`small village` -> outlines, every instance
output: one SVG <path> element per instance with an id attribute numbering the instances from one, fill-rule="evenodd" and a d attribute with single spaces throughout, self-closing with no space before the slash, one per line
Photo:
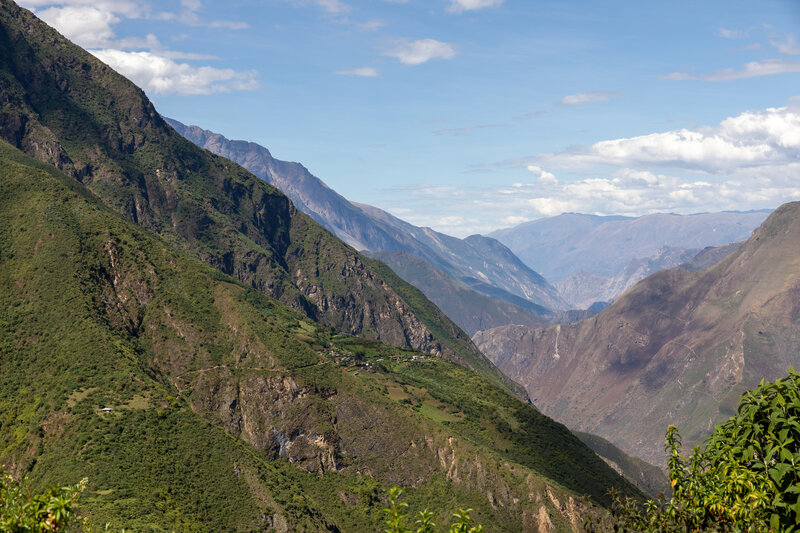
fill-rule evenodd
<path id="1" fill-rule="evenodd" d="M 358 375 L 360 371 L 364 371 L 374 373 L 377 365 L 387 359 L 400 364 L 405 365 L 426 361 L 430 357 L 420 354 L 396 354 L 383 357 L 379 357 L 373 360 L 365 360 L 362 355 L 337 350 L 334 346 L 329 348 L 316 352 L 321 356 L 336 363 L 347 370 L 352 371 L 354 375 Z"/>

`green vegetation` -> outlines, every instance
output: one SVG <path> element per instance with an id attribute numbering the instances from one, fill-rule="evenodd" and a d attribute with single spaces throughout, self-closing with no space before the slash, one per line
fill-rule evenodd
<path id="1" fill-rule="evenodd" d="M 242 531 L 265 529 L 366 531 L 378 528 L 383 520 L 384 490 L 402 484 L 410 505 L 429 508 L 436 523 L 446 523 L 459 506 L 472 508 L 475 519 L 501 531 L 519 531 L 524 506 L 537 497 L 560 531 L 569 527 L 548 494 L 564 501 L 587 493 L 601 503 L 608 485 L 634 496 L 636 492 L 562 427 L 464 367 L 422 353 L 342 334 L 170 247 L 158 235 L 129 223 L 98 202 L 71 179 L 0 142 L 0 405 L 0 460 L 16 478 L 27 475 L 34 490 L 86 476 L 90 479 L 81 501 L 81 513 L 94 523 L 138 531 Z"/>
<path id="2" fill-rule="evenodd" d="M 373 341 L 349 337 L 339 337 L 332 340 L 340 353 L 357 354 L 364 363 L 350 363 L 353 369 L 367 369 L 358 375 L 363 381 L 374 384 L 388 396 L 407 408 L 447 427 L 449 431 L 478 446 L 490 449 L 501 459 L 530 468 L 567 487 L 588 492 L 597 502 L 610 503 L 608 479 L 609 466 L 590 450 L 564 426 L 541 414 L 536 409 L 509 396 L 482 377 L 460 366 L 418 353 L 400 351 Z M 643 494 L 627 483 L 616 487 L 630 496 L 641 499 Z"/>
<path id="3" fill-rule="evenodd" d="M 7 533 L 45 533 L 65 530 L 75 518 L 75 506 L 79 495 L 85 488 L 87 479 L 74 486 L 51 487 L 39 493 L 34 492 L 24 483 L 19 483 L 7 473 L 0 471 L 0 531 Z"/>
<path id="4" fill-rule="evenodd" d="M 418 512 L 413 529 L 406 528 L 408 503 L 398 501 L 403 491 L 395 486 L 389 492 L 389 500 L 390 506 L 383 511 L 388 515 L 385 522 L 388 527 L 384 533 L 435 533 L 439 531 L 433 521 L 433 514 L 426 509 Z M 482 525 L 473 526 L 472 520 L 469 514 L 473 509 L 460 509 L 452 515 L 454 520 L 446 531 L 450 533 L 481 533 L 483 529 Z"/>
<path id="5" fill-rule="evenodd" d="M 430 509 L 431 519 L 444 524 L 460 506 L 470 507 L 476 520 L 504 532 L 524 529 L 524 510 L 533 505 L 561 531 L 571 529 L 562 508 L 584 493 L 601 503 L 608 485 L 634 496 L 638 493 L 561 427 L 506 392 L 513 388 L 436 307 L 379 263 L 366 260 L 292 207 L 284 195 L 228 161 L 196 148 L 165 125 L 141 91 L 10 1 L 0 0 L 0 133 L 12 144 L 0 143 L 0 461 L 17 480 L 27 476 L 33 490 L 88 476 L 80 511 L 94 523 L 145 532 L 292 531 L 375 531 L 383 523 L 384 490 L 396 484 L 406 487 L 409 504 Z M 440 354 L 449 362 L 412 349 Z M 484 377 L 456 364 L 470 365 Z"/>
<path id="6" fill-rule="evenodd" d="M 0 0 L 0 94 L 4 95 L 0 115 L 0 137 L 39 160 L 59 168 L 116 213 L 160 236 L 167 244 L 300 311 L 314 322 L 402 347 L 439 352 L 457 362 L 468 365 L 517 394 L 522 389 L 503 380 L 500 373 L 470 343 L 468 336 L 437 310 L 424 298 L 407 300 L 399 277 L 385 278 L 370 263 L 307 216 L 297 211 L 280 191 L 230 161 L 198 148 L 167 125 L 140 89 L 9 0 Z M 219 354 L 222 348 L 211 347 L 210 352 Z"/>
<path id="7" fill-rule="evenodd" d="M 523 387 L 506 376 L 495 366 L 477 349 L 468 336 L 461 330 L 448 318 L 418 289 L 398 276 L 392 269 L 379 261 L 372 259 L 365 259 L 374 271 L 389 282 L 414 310 L 420 321 L 424 324 L 456 354 L 463 360 L 466 366 L 486 377 L 491 381 L 510 392 L 519 398 L 527 398 L 527 394 Z"/>
<path id="8" fill-rule="evenodd" d="M 668 531 L 795 532 L 800 530 L 800 376 L 791 368 L 789 375 L 772 383 L 763 382 L 755 389 L 744 394 L 740 400 L 737 413 L 726 422 L 718 426 L 702 448 L 696 447 L 689 458 L 680 456 L 681 439 L 676 427 L 670 426 L 667 432 L 665 445 L 669 456 L 668 467 L 673 493 L 669 501 L 649 501 L 642 510 L 635 501 L 616 499 L 610 517 L 590 523 L 589 531 L 628 531 L 657 532 Z"/>

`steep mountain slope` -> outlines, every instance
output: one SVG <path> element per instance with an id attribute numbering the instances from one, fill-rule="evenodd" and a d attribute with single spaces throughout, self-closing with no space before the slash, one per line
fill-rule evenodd
<path id="1" fill-rule="evenodd" d="M 400 278 L 393 279 L 398 286 L 389 285 L 366 264 L 361 256 L 296 209 L 284 194 L 231 162 L 196 147 L 166 124 L 140 89 L 9 0 L 0 0 L 0 137 L 43 162 L 49 163 L 76 179 L 111 208 L 133 222 L 157 232 L 172 245 L 305 313 L 308 317 L 346 332 L 369 336 L 400 347 L 419 349 L 481 370 L 492 367 L 457 326 L 446 319 L 437 323 L 423 321 L 398 292 L 408 290 Z M 499 383 L 508 382 L 493 368 L 487 375 Z"/>
<path id="2" fill-rule="evenodd" d="M 554 284 L 564 299 L 578 309 L 585 309 L 597 302 L 609 302 L 646 277 L 658 271 L 676 267 L 692 260 L 701 251 L 696 249 L 687 249 L 664 246 L 651 257 L 634 259 L 623 269 L 613 276 L 606 277 L 588 273 L 584 271 L 576 272 Z"/>
<path id="3" fill-rule="evenodd" d="M 605 439 L 596 435 L 575 431 L 576 436 L 588 446 L 618 472 L 634 483 L 637 487 L 652 498 L 656 498 L 661 494 L 668 495 L 671 491 L 668 478 L 662 469 L 638 458 L 630 456 Z"/>
<path id="4" fill-rule="evenodd" d="M 656 214 L 636 218 L 622 217 L 606 217 L 570 213 L 524 223 L 516 227 L 497 231 L 489 234 L 505 244 L 530 267 L 540 272 L 555 284 L 569 306 L 582 309 L 596 301 L 611 301 L 635 283 L 659 269 L 671 268 L 687 260 L 689 251 L 744 240 L 767 217 L 768 211 L 744 213 L 725 212 L 690 215 Z"/>
<path id="5" fill-rule="evenodd" d="M 403 251 L 373 252 L 368 254 L 389 266 L 401 277 L 419 289 L 429 298 L 449 317 L 471 336 L 478 331 L 509 324 L 519 324 L 531 327 L 545 327 L 549 324 L 544 319 L 528 310 L 505 301 L 492 299 L 480 293 L 469 289 L 426 261 Z M 550 313 L 544 310 L 543 314 Z"/>
<path id="6" fill-rule="evenodd" d="M 719 262 L 729 255 L 737 250 L 742 246 L 743 242 L 735 242 L 716 247 L 706 247 L 689 260 L 679 265 L 682 269 L 693 271 L 704 270 L 711 267 Z"/>
<path id="7" fill-rule="evenodd" d="M 96 523 L 138 531 L 374 531 L 381 521 L 382 490 L 394 483 L 409 486 L 412 505 L 431 508 L 443 522 L 457 505 L 474 507 L 477 519 L 501 531 L 533 530 L 550 524 L 560 531 L 576 530 L 582 509 L 574 496 L 587 492 L 603 503 L 605 487 L 615 486 L 632 495 L 637 493 L 563 427 L 476 374 L 449 362 L 333 332 L 310 321 L 306 316 L 174 249 L 156 234 L 126 220 L 102 205 L 78 182 L 0 141 L 0 461 L 18 475 L 27 472 L 36 485 L 71 481 L 87 475 L 91 481 L 83 509 Z M 353 357 L 370 362 L 359 372 L 345 362 Z"/>
<path id="8" fill-rule="evenodd" d="M 416 227 L 372 206 L 350 202 L 331 189 L 301 165 L 274 159 L 266 148 L 246 141 L 231 141 L 221 135 L 193 126 L 186 126 L 176 120 L 166 119 L 176 130 L 197 145 L 237 162 L 258 176 L 279 188 L 291 198 L 297 206 L 342 239 L 358 249 L 376 252 L 387 251 L 405 251 L 428 262 L 461 283 L 490 297 L 528 306 L 533 312 L 546 311 L 541 308 L 564 310 L 568 307 L 555 290 L 547 281 L 520 261 L 512 252 L 495 240 L 477 235 L 460 240 L 425 228 Z"/>
<path id="9" fill-rule="evenodd" d="M 772 379 L 785 374 L 789 365 L 799 366 L 800 355 L 800 203 L 789 203 L 776 210 L 738 250 L 708 270 L 691 272 L 680 268 L 656 273 L 633 287 L 599 315 L 575 325 L 536 330 L 520 327 L 504 327 L 477 334 L 474 339 L 499 367 L 526 386 L 537 407 L 573 428 L 603 436 L 628 452 L 656 464 L 663 464 L 663 434 L 669 423 L 682 428 L 686 445 L 698 444 L 717 423 L 730 415 L 741 392 L 756 385 L 762 378 Z"/>

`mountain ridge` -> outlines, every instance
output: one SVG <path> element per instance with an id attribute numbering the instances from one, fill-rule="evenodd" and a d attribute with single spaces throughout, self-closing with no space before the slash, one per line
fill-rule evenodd
<path id="1" fill-rule="evenodd" d="M 17 475 L 27 473 L 36 487 L 88 475 L 90 482 L 81 509 L 95 522 L 139 530 L 155 527 L 188 531 L 361 531 L 381 524 L 382 491 L 393 483 L 408 486 L 412 503 L 433 505 L 445 521 L 452 499 L 475 506 L 476 516 L 505 530 L 536 526 L 538 515 L 525 515 L 524 506 L 536 508 L 563 531 L 575 530 L 569 515 L 549 500 L 566 501 L 572 514 L 580 509 L 574 489 L 586 488 L 602 501 L 599 486 L 608 482 L 636 494 L 563 428 L 476 374 L 446 361 L 429 358 L 412 366 L 378 361 L 399 349 L 363 339 L 334 335 L 299 312 L 177 250 L 153 232 L 120 217 L 74 180 L 0 141 L 0 354 L 4 363 L 0 368 L 0 458 Z M 505 441 L 502 451 L 486 447 L 506 429 L 475 415 L 469 390 L 480 391 L 481 406 L 518 425 L 519 437 Z M 361 376 L 341 363 L 341 353 L 352 350 L 378 368 Z M 557 455 L 561 471 L 549 468 Z"/>
<path id="2" fill-rule="evenodd" d="M 537 330 L 511 326 L 477 334 L 473 339 L 499 367 L 526 386 L 536 406 L 573 428 L 601 435 L 629 453 L 655 464 L 663 464 L 662 436 L 669 423 L 685 428 L 684 443 L 689 446 L 699 443 L 717 423 L 730 415 L 741 392 L 762 380 L 784 375 L 789 365 L 798 366 L 798 335 L 800 275 L 797 265 L 800 228 L 800 203 L 794 201 L 775 210 L 740 248 L 709 269 L 693 272 L 680 268 L 657 272 L 631 288 L 601 313 L 580 323 Z"/>
<path id="3" fill-rule="evenodd" d="M 274 159 L 268 149 L 247 141 L 228 140 L 222 135 L 194 126 L 187 126 L 173 119 L 166 119 L 177 131 L 199 146 L 230 158 L 246 167 L 259 177 L 281 189 L 316 220 L 356 248 L 378 252 L 403 250 L 425 260 L 470 288 L 494 298 L 503 299 L 519 305 L 515 298 L 529 301 L 531 310 L 537 312 L 542 309 L 564 310 L 568 307 L 552 286 L 540 275 L 525 265 L 508 249 L 493 239 L 477 235 L 459 239 L 425 228 L 416 227 L 378 208 L 364 204 L 348 201 L 298 163 L 289 163 Z"/>
<path id="4" fill-rule="evenodd" d="M 0 92 L 4 101 L 0 113 L 0 138 L 73 177 L 115 211 L 134 222 L 159 233 L 171 245 L 289 305 L 320 322 L 352 334 L 363 334 L 401 347 L 418 349 L 457 361 L 485 373 L 511 391 L 521 395 L 521 389 L 499 373 L 455 324 L 442 317 L 434 324 L 431 312 L 422 312 L 426 325 L 397 292 L 407 290 L 403 281 L 395 278 L 396 289 L 385 282 L 351 249 L 298 210 L 283 193 L 228 160 L 202 150 L 175 132 L 162 118 L 139 88 L 8 0 L 3 0 L 0 18 Z M 430 331 L 433 326 L 447 339 L 439 338 Z"/>

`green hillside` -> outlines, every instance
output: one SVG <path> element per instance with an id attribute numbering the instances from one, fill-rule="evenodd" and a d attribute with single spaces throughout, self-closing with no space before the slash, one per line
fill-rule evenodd
<path id="1" fill-rule="evenodd" d="M 74 180 L 2 143 L 0 150 L 0 267 L 0 460 L 17 476 L 28 473 L 36 485 L 91 479 L 84 510 L 97 522 L 139 531 L 321 530 L 374 532 L 380 524 L 384 489 L 395 484 L 411 487 L 407 499 L 416 508 L 432 507 L 441 523 L 459 506 L 473 506 L 476 520 L 501 531 L 521 531 L 545 514 L 559 530 L 570 530 L 581 509 L 572 498 L 585 493 L 604 503 L 607 487 L 616 486 L 628 494 L 639 494 L 565 429 L 463 367 L 430 356 L 339 333 L 174 249 L 152 231 L 136 226 L 101 205 Z"/>
<path id="2" fill-rule="evenodd" d="M 429 315 L 399 295 L 402 290 L 381 277 L 359 254 L 295 208 L 284 194 L 230 161 L 198 148 L 167 125 L 141 90 L 87 52 L 75 46 L 30 13 L 9 0 L 0 0 L 0 137 L 26 153 L 63 171 L 86 187 L 107 206 L 125 218 L 158 234 L 170 245 L 296 309 L 313 320 L 349 333 L 369 337 L 403 348 L 416 349 L 448 358 L 475 368 L 493 367 L 462 331 L 444 316 L 437 319 L 442 326 L 434 333 L 434 324 L 419 317 Z M 506 382 L 496 370 L 486 375 L 504 387 Z M 508 390 L 525 396 L 520 386 Z"/>

